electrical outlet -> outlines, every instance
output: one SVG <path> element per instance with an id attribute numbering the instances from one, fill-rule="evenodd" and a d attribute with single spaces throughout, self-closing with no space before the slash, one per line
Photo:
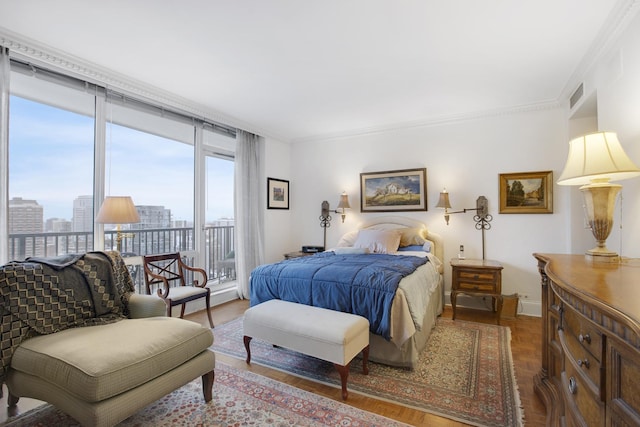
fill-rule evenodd
<path id="1" fill-rule="evenodd" d="M 462 252 L 464 252 L 464 245 L 460 245 L 459 247 L 459 251 Z"/>

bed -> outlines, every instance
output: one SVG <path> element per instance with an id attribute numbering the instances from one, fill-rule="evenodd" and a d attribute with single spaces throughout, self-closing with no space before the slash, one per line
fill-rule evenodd
<path id="1" fill-rule="evenodd" d="M 345 234 L 335 247 L 323 253 L 260 266 L 252 272 L 250 280 L 250 305 L 255 305 L 270 299 L 279 299 L 359 314 L 367 317 L 371 324 L 370 341 L 370 360 L 394 366 L 415 368 L 419 354 L 423 350 L 438 317 L 442 312 L 444 298 L 443 269 L 442 261 L 444 252 L 442 238 L 428 230 L 423 223 L 409 218 L 392 216 L 379 217 L 360 226 L 359 230 Z"/>

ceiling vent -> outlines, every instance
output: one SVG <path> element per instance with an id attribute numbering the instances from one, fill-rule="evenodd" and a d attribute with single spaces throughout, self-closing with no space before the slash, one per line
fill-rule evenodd
<path id="1" fill-rule="evenodd" d="M 570 109 L 574 107 L 584 94 L 584 89 L 583 84 L 582 82 L 579 86 L 571 96 L 570 99 Z"/>

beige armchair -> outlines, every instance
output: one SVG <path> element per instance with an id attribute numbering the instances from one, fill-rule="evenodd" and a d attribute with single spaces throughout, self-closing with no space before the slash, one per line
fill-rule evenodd
<path id="1" fill-rule="evenodd" d="M 4 378 L 9 391 L 8 405 L 16 405 L 20 397 L 29 397 L 49 402 L 87 426 L 113 426 L 149 404 L 198 377 L 202 377 L 204 400 L 211 401 L 214 378 L 215 355 L 209 348 L 213 342 L 213 335 L 210 329 L 190 321 L 166 316 L 166 303 L 155 296 L 127 293 L 124 300 L 127 307 L 128 317 L 92 326 L 69 327 L 60 331 L 24 338 L 13 351 L 9 366 L 4 366 Z M 6 289 L 12 281 L 10 268 L 3 266 L 0 270 L 0 289 L 3 303 L 8 303 Z M 54 291 L 48 298 L 60 294 Z M 13 310 L 8 306 L 5 315 Z"/>

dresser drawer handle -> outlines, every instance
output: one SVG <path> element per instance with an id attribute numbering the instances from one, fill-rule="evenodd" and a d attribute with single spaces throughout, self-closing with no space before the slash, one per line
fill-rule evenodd
<path id="1" fill-rule="evenodd" d="M 478 284 L 477 286 L 476 284 L 474 287 L 474 290 L 478 290 L 479 288 Z"/>
<path id="2" fill-rule="evenodd" d="M 578 338 L 581 343 L 586 342 L 587 344 L 591 344 L 591 338 L 589 334 L 588 333 L 584 335 L 582 334 L 580 334 Z"/>
<path id="3" fill-rule="evenodd" d="M 590 363 L 588 359 L 580 360 L 579 358 L 577 361 L 578 366 L 582 367 L 583 366 L 587 369 L 591 368 L 590 367 Z"/>
<path id="4" fill-rule="evenodd" d="M 477 274 L 474 275 L 474 280 L 475 280 L 479 279 L 479 275 Z"/>
<path id="5" fill-rule="evenodd" d="M 570 394 L 575 394 L 577 390 L 577 385 L 576 381 L 574 377 L 570 377 L 569 380 L 568 389 Z"/>

